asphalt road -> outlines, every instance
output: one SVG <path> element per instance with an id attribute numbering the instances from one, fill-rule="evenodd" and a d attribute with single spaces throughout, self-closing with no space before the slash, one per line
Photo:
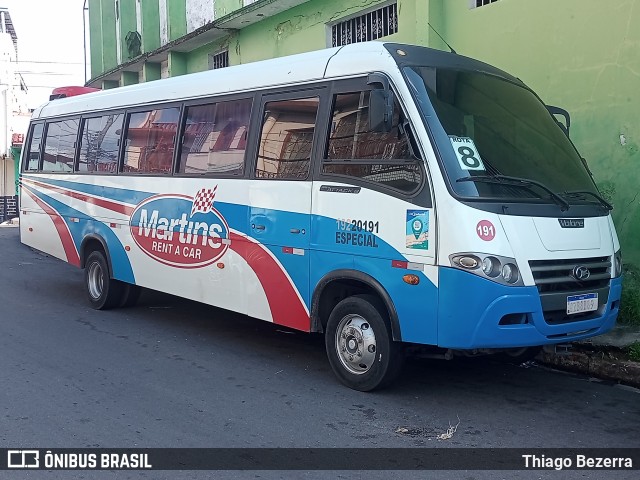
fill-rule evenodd
<path id="1" fill-rule="evenodd" d="M 147 290 L 135 308 L 106 311 L 92 311 L 84 297 L 81 270 L 19 244 L 18 229 L 0 227 L 0 448 L 115 447 L 504 447 L 640 447 L 640 391 L 534 366 L 518 367 L 484 359 L 444 361 L 436 360 L 411 360 L 393 388 L 377 393 L 360 393 L 341 386 L 330 370 L 321 336 L 297 333 L 236 314 Z M 337 478 L 428 478 L 417 473 L 301 472 L 217 472 L 115 472 L 9 472 L 0 472 L 0 478 Z M 638 478 L 630 472 L 574 472 L 552 472 L 451 472 L 446 478 Z M 457 430 L 449 440 L 439 440 L 437 436 L 458 423 Z"/>

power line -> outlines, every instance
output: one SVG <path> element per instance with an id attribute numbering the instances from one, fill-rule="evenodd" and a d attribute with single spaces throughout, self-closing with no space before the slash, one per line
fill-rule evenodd
<path id="1" fill-rule="evenodd" d="M 69 86 L 67 85 L 27 85 L 28 89 L 35 88 L 48 88 L 52 89 L 61 87 L 62 86 Z M 19 87 L 22 85 L 18 84 L 0 84 L 3 85 L 7 85 L 13 87 Z"/>
<path id="2" fill-rule="evenodd" d="M 52 61 L 48 61 L 28 60 L 16 60 L 18 61 L 13 61 L 10 63 L 26 63 L 47 64 L 54 64 L 73 65 L 84 65 L 84 63 L 82 62 L 72 62 Z"/>
<path id="3" fill-rule="evenodd" d="M 77 75 L 77 73 L 54 72 L 48 72 L 28 71 L 24 71 L 20 70 L 15 72 L 18 73 L 25 75 L 51 75 L 70 76 Z"/>

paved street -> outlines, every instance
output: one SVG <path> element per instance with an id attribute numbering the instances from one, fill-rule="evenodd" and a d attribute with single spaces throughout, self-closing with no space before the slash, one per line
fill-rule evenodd
<path id="1" fill-rule="evenodd" d="M 0 228 L 0 446 L 9 447 L 404 447 L 427 446 L 490 447 L 640 447 L 640 392 L 538 367 L 523 368 L 485 360 L 411 360 L 398 382 L 389 390 L 369 394 L 349 390 L 338 383 L 330 369 L 321 337 L 296 333 L 255 320 L 160 293 L 145 292 L 136 308 L 100 312 L 90 309 L 84 295 L 81 270 L 20 245 L 17 228 Z M 125 473 L 57 472 L 55 478 L 224 478 L 241 476 L 232 472 L 212 477 L 204 472 L 185 473 L 169 472 Z M 499 474 L 458 472 L 456 478 L 541 478 L 554 472 L 529 472 L 529 477 L 511 471 Z M 564 472 L 563 478 L 604 478 L 601 472 Z M 4 472 L 2 478 L 38 478 L 46 472 Z M 443 441 L 436 437 L 460 421 L 453 438 Z M 388 472 L 376 476 L 344 474 L 344 478 L 393 478 Z M 629 472 L 607 472 L 606 478 L 632 478 Z M 307 475 L 320 479 L 324 474 L 317 472 Z M 272 472 L 260 477 L 279 478 Z"/>

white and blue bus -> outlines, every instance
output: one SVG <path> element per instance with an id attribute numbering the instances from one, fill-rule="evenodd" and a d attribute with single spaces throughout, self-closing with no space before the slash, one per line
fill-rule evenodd
<path id="1" fill-rule="evenodd" d="M 450 355 L 497 352 L 523 357 L 537 347 L 590 337 L 611 330 L 618 314 L 621 291 L 620 247 L 607 203 L 600 195 L 588 169 L 562 126 L 536 94 L 518 79 L 492 66 L 455 54 L 409 45 L 369 42 L 53 100 L 34 111 L 22 157 L 20 234 L 23 243 L 84 269 L 88 300 L 96 310 L 134 305 L 141 287 L 162 291 L 302 331 L 324 333 L 329 361 L 338 378 L 351 388 L 367 391 L 389 383 L 399 371 L 406 347 L 432 349 Z"/>

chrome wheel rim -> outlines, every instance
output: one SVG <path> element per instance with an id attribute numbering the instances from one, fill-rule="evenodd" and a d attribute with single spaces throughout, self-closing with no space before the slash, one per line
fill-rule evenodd
<path id="1" fill-rule="evenodd" d="M 94 299 L 99 299 L 103 292 L 104 284 L 103 270 L 98 262 L 94 262 L 89 266 L 88 275 L 88 288 L 90 296 Z"/>
<path id="2" fill-rule="evenodd" d="M 335 342 L 337 355 L 341 363 L 350 373 L 359 375 L 368 372 L 372 366 L 375 360 L 377 349 L 375 334 L 369 323 L 363 317 L 353 314 L 342 318 L 337 328 Z"/>

